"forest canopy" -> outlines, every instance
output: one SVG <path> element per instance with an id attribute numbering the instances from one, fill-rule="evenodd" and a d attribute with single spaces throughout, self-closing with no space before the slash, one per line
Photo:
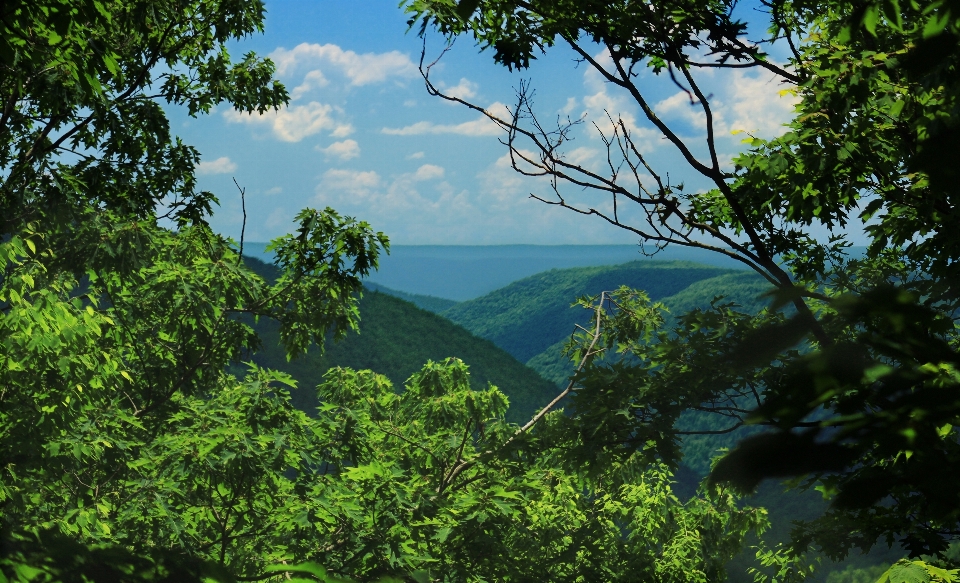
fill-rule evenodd
<path id="1" fill-rule="evenodd" d="M 572 163 L 563 156 L 569 126 L 546 128 L 523 90 L 511 117 L 497 117 L 518 172 L 550 177 L 553 190 L 541 199 L 626 229 L 645 242 L 706 248 L 739 260 L 776 288 L 770 309 L 751 313 L 722 300 L 671 319 L 643 291 L 621 288 L 580 300 L 592 320 L 566 347 L 575 371 L 561 394 L 521 427 L 505 421 L 509 401 L 497 387 L 471 388 L 468 364 L 455 358 L 425 363 L 399 388 L 376 372 L 331 368 L 316 389 L 320 407 L 307 413 L 291 406 L 288 374 L 253 366 L 231 373 L 261 342 L 250 320 L 270 319 L 288 359 L 341 337 L 358 326 L 362 282 L 389 248 L 388 236 L 333 209 L 301 211 L 292 233 L 271 242 L 280 276 L 268 281 L 243 263 L 242 245 L 213 232 L 208 223 L 218 198 L 196 188 L 198 151 L 172 135 L 165 107 L 181 107 L 196 117 L 219 105 L 265 113 L 290 101 L 270 62 L 251 53 L 233 61 L 226 44 L 264 29 L 264 3 L 244 0 L 15 0 L 0 7 L 0 360 L 0 574 L 13 581 L 237 581 L 350 578 L 431 581 L 725 581 L 727 563 L 751 543 L 755 579 L 802 580 L 813 572 L 807 553 L 812 547 L 835 559 L 882 542 L 901 545 L 910 557 L 887 570 L 884 580 L 956 581 L 958 572 L 936 560 L 960 534 L 960 380 L 956 316 L 958 305 L 957 163 L 960 6 L 948 1 L 861 3 L 775 0 L 764 4 L 769 37 L 749 40 L 732 2 L 413 0 L 404 3 L 414 26 L 471 37 L 506 67 L 517 68 L 561 42 L 637 103 L 650 122 L 714 188 L 695 193 L 661 180 L 633 143 L 632 129 L 612 111 L 604 137 L 612 159 L 607 175 Z M 777 139 L 751 138 L 731 171 L 713 149 L 710 96 L 698 89 L 696 70 L 758 67 L 780 77 L 800 99 L 795 116 Z M 832 503 L 823 517 L 798 525 L 788 546 L 766 546 L 767 515 L 737 499 L 764 479 L 785 477 L 820 490 Z M 695 497 L 680 499 L 671 488 L 684 433 L 734 432 L 746 424 L 761 427 L 720 460 Z M 706 162 L 655 114 L 635 78 L 640 66 L 685 89 L 705 116 Z M 629 225 L 600 205 L 579 208 L 563 197 L 568 186 L 644 208 L 647 222 Z M 861 220 L 872 242 L 863 256 L 849 254 L 842 233 L 824 242 L 812 236 L 812 226 L 834 227 Z M 775 64 L 762 50 L 772 40 L 791 47 L 789 64 Z M 691 410 L 721 421 L 703 430 L 677 424 Z M 424 67 L 428 91 L 480 111 L 484 109 L 437 90 Z"/>

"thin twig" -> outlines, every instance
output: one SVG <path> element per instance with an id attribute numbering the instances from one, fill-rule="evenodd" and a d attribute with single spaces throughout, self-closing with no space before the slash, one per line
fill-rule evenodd
<path id="1" fill-rule="evenodd" d="M 239 190 L 241 195 L 241 199 L 243 218 L 240 240 L 239 251 L 237 263 L 239 265 L 242 259 L 244 242 L 246 221 L 247 221 L 247 215 L 245 207 L 245 189 L 240 187 L 234 176 L 233 181 Z"/>
<path id="2" fill-rule="evenodd" d="M 578 366 L 572 375 L 566 388 L 528 421 L 525 425 L 521 427 L 506 441 L 494 450 L 488 450 L 475 458 L 462 462 L 452 470 L 446 481 L 448 485 L 452 483 L 454 478 L 481 459 L 485 458 L 506 447 L 521 435 L 529 430 L 549 412 L 573 390 L 576 378 L 595 353 L 594 348 L 601 337 L 601 331 L 603 308 L 608 292 L 602 292 L 597 306 L 595 310 L 595 325 L 591 341 L 583 355 Z"/>

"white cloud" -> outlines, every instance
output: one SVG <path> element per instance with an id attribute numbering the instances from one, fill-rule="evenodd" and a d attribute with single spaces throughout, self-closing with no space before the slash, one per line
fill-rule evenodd
<path id="1" fill-rule="evenodd" d="M 285 142 L 298 142 L 307 137 L 326 130 L 332 130 L 331 135 L 335 137 L 345 137 L 354 131 L 350 124 L 334 119 L 334 113 L 343 115 L 342 109 L 312 101 L 307 104 L 273 110 L 260 114 L 240 112 L 235 110 L 228 110 L 223 113 L 228 122 L 270 126 L 275 137 Z"/>
<path id="2" fill-rule="evenodd" d="M 530 189 L 536 187 L 536 181 L 526 179 L 512 168 L 511 156 L 504 154 L 488 167 L 478 174 L 480 189 L 482 193 L 484 206 L 488 206 L 493 210 L 503 212 L 507 211 L 516 205 L 516 201 L 524 199 Z"/>
<path id="3" fill-rule="evenodd" d="M 611 94 L 608 90 L 610 86 L 596 70 L 591 67 L 584 73 L 584 84 L 588 93 L 582 100 L 584 110 L 581 115 L 585 116 L 592 137 L 598 138 L 594 124 L 609 138 L 614 132 L 613 125 L 622 122 L 630 134 L 634 144 L 641 153 L 646 154 L 652 152 L 659 144 L 660 133 L 648 127 L 641 127 L 638 123 L 636 113 L 636 104 L 624 93 Z M 601 63 L 609 62 L 609 56 L 605 50 L 594 57 Z"/>
<path id="4" fill-rule="evenodd" d="M 291 50 L 279 48 L 271 53 L 270 57 L 276 65 L 278 75 L 283 76 L 300 66 L 321 63 L 328 64 L 338 69 L 347 76 L 352 86 L 359 86 L 382 82 L 392 77 L 403 78 L 412 78 L 420 75 L 417 67 L 408 56 L 398 51 L 359 54 L 332 44 L 301 43 Z"/>
<path id="5" fill-rule="evenodd" d="M 466 100 L 475 97 L 479 87 L 477 83 L 472 82 L 465 78 L 461 78 L 458 85 L 449 87 L 442 84 L 441 85 L 442 92 L 448 96 L 455 97 Z"/>
<path id="6" fill-rule="evenodd" d="M 269 196 L 271 196 L 279 194 L 283 191 L 282 187 L 276 186 L 271 188 L 264 192 L 264 195 Z"/>
<path id="7" fill-rule="evenodd" d="M 360 171 L 341 169 L 330 169 L 323 174 L 321 184 L 326 192 L 336 193 L 337 198 L 345 197 L 349 200 L 359 202 L 370 197 L 381 184 L 381 179 L 378 173 L 374 171 Z"/>
<path id="8" fill-rule="evenodd" d="M 500 135 L 504 132 L 499 125 L 485 116 L 481 116 L 473 120 L 457 124 L 438 124 L 428 121 L 422 121 L 400 128 L 382 128 L 381 132 L 390 135 L 403 135 L 401 136 L 432 134 L 451 134 L 469 136 L 493 136 Z M 488 107 L 487 111 L 504 119 L 509 119 L 509 111 L 504 104 L 497 102 Z"/>
<path id="9" fill-rule="evenodd" d="M 317 150 L 322 152 L 329 158 L 336 158 L 343 162 L 360 156 L 360 148 L 358 144 L 355 140 L 349 139 L 343 141 L 335 142 L 325 148 L 316 147 Z"/>
<path id="10" fill-rule="evenodd" d="M 425 154 L 425 153 L 421 151 L 410 154 L 406 158 L 406 159 L 411 160 L 420 159 L 424 158 Z"/>
<path id="11" fill-rule="evenodd" d="M 428 164 L 420 166 L 417 170 L 398 175 L 387 181 L 374 171 L 332 170 L 325 172 L 316 188 L 315 204 L 334 207 L 344 212 L 361 216 L 379 230 L 383 230 L 392 236 L 412 234 L 417 238 L 438 242 L 437 236 L 449 242 L 463 241 L 463 229 L 483 213 L 471 202 L 468 191 L 459 191 L 442 179 L 444 168 Z"/>
<path id="12" fill-rule="evenodd" d="M 363 171 L 342 169 L 329 170 L 322 175 L 316 187 L 313 205 L 331 206 L 346 214 L 362 217 L 376 229 L 384 231 L 397 244 L 494 244 L 507 242 L 542 243 L 625 242 L 624 236 L 601 221 L 585 219 L 569 211 L 548 206 L 529 198 L 530 191 L 549 196 L 549 180 L 524 178 L 511 169 L 509 157 L 505 155 L 478 174 L 470 189 L 459 188 L 447 182 L 445 168 L 426 163 L 398 175 L 385 177 L 372 170 Z M 574 191 L 573 198 L 580 196 Z"/>
<path id="13" fill-rule="evenodd" d="M 340 138 L 345 137 L 353 133 L 355 128 L 350 124 L 340 124 L 331 132 L 330 136 L 336 138 Z"/>
<path id="14" fill-rule="evenodd" d="M 585 167 L 590 163 L 597 159 L 600 155 L 599 151 L 595 149 L 586 147 L 579 147 L 572 150 L 567 151 L 563 153 L 564 160 L 572 164 L 580 165 Z"/>
<path id="15" fill-rule="evenodd" d="M 234 172 L 239 167 L 228 157 L 222 157 L 211 161 L 202 161 L 196 165 L 196 173 L 200 175 L 223 174 Z"/>
<path id="16" fill-rule="evenodd" d="M 417 105 L 417 101 L 413 99 L 408 99 L 403 102 L 404 107 L 414 107 Z"/>
<path id="17" fill-rule="evenodd" d="M 329 82 L 320 70 L 316 69 L 311 71 L 306 74 L 302 83 L 291 91 L 290 95 L 291 101 L 296 101 L 312 90 L 326 86 Z"/>
<path id="18" fill-rule="evenodd" d="M 728 86 L 731 90 L 724 101 L 731 105 L 721 108 L 721 114 L 725 120 L 730 120 L 723 129 L 727 131 L 741 129 L 768 138 L 776 137 L 784 132 L 783 124 L 792 118 L 795 106 L 800 99 L 791 93 L 780 94 L 783 86 L 772 73 L 761 70 L 752 75 L 737 69 L 733 74 L 734 80 Z"/>
<path id="19" fill-rule="evenodd" d="M 701 106 L 695 102 L 691 103 L 690 97 L 687 93 L 680 91 L 654 105 L 654 110 L 662 119 L 674 119 L 681 120 L 694 128 L 701 128 L 705 127 L 706 117 Z"/>
<path id="20" fill-rule="evenodd" d="M 575 97 L 568 97 L 566 102 L 563 108 L 561 108 L 560 112 L 565 115 L 570 115 L 575 109 L 577 107 L 578 101 Z"/>
<path id="21" fill-rule="evenodd" d="M 755 135 L 771 138 L 783 132 L 783 124 L 789 120 L 798 99 L 792 94 L 780 94 L 782 86 L 774 74 L 761 70 L 749 72 L 735 70 L 722 80 L 708 75 L 703 81 L 702 89 L 711 95 L 710 104 L 713 115 L 715 132 L 719 137 L 733 130 L 745 130 Z M 681 91 L 657 103 L 653 108 L 663 119 L 678 121 L 687 124 L 689 129 L 701 136 L 706 126 L 706 117 L 701 106 L 696 103 L 691 104 L 689 95 Z M 721 81 L 722 86 L 713 87 Z"/>
<path id="22" fill-rule="evenodd" d="M 425 181 L 443 177 L 445 172 L 444 168 L 436 165 L 428 164 L 424 164 L 417 169 L 412 178 L 417 181 Z"/>

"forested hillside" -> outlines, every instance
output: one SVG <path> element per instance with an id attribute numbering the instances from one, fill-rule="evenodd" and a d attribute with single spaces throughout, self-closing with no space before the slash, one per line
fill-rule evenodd
<path id="1" fill-rule="evenodd" d="M 583 310 L 569 308 L 579 296 L 591 296 L 623 286 L 645 290 L 654 301 L 682 291 L 695 282 L 733 272 L 728 270 L 684 262 L 637 261 L 620 265 L 552 270 L 523 279 L 476 299 L 462 302 L 442 314 L 479 336 L 489 339 L 522 362 L 526 362 L 550 347 L 560 339 L 569 336 L 575 325 L 583 320 Z"/>
<path id="2" fill-rule="evenodd" d="M 485 389 L 489 383 L 497 386 L 510 400 L 508 420 L 521 423 L 529 419 L 533 413 L 551 400 L 557 393 L 555 386 L 487 340 L 478 337 L 446 319 L 387 293 L 367 290 L 359 305 L 361 317 L 359 332 L 350 332 L 341 342 L 328 342 L 323 356 L 314 345 L 306 355 L 288 362 L 279 341 L 277 322 L 263 319 L 254 326 L 263 341 L 263 347 L 252 356 L 252 360 L 262 367 L 286 371 L 300 383 L 293 393 L 294 403 L 303 411 L 311 412 L 317 405 L 315 387 L 320 384 L 326 371 L 337 366 L 363 370 L 368 369 L 387 376 L 396 387 L 402 387 L 406 380 L 429 360 L 437 362 L 449 357 L 458 357 L 470 367 L 471 385 L 477 390 Z M 246 257 L 244 263 L 270 281 L 278 275 L 277 268 L 254 258 Z"/>
<path id="3" fill-rule="evenodd" d="M 383 293 L 409 302 L 424 310 L 435 313 L 440 313 L 455 306 L 458 302 L 445 298 L 429 295 L 409 293 L 393 289 L 376 283 L 371 281 L 366 281 L 363 286 L 369 290 Z"/>
<path id="4" fill-rule="evenodd" d="M 696 308 L 708 308 L 715 299 L 722 298 L 719 303 L 735 303 L 744 312 L 755 313 L 769 302 L 763 295 L 770 287 L 754 272 L 729 270 L 685 262 L 647 261 L 630 262 L 622 265 L 552 270 L 523 279 L 476 299 L 457 304 L 441 313 L 479 336 L 489 339 L 553 382 L 563 385 L 575 367 L 563 353 L 563 348 L 578 324 L 583 326 L 592 318 L 589 311 L 571 305 L 577 298 L 615 289 L 623 285 L 645 291 L 652 300 L 662 302 L 668 311 L 668 325 L 674 317 Z"/>

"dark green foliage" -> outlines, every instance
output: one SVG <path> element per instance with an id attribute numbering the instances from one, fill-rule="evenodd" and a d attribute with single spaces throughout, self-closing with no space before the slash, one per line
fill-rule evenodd
<path id="1" fill-rule="evenodd" d="M 214 562 L 200 560 L 180 550 L 170 550 L 154 548 L 135 551 L 116 545 L 84 545 L 69 537 L 52 530 L 45 530 L 26 540 L 0 540 L 0 579 L 5 581 L 3 571 L 11 572 L 13 581 L 27 581 L 41 583 L 233 583 L 234 579 L 223 567 Z"/>
<path id="2" fill-rule="evenodd" d="M 479 336 L 489 339 L 522 362 L 528 361 L 571 334 L 576 324 L 582 323 L 583 311 L 570 308 L 571 303 L 580 296 L 598 294 L 602 291 L 615 289 L 623 285 L 644 290 L 654 301 L 676 293 L 695 282 L 731 271 L 683 262 L 660 262 L 638 261 L 621 265 L 553 270 L 525 278 L 480 298 L 463 302 L 442 314 Z"/>

